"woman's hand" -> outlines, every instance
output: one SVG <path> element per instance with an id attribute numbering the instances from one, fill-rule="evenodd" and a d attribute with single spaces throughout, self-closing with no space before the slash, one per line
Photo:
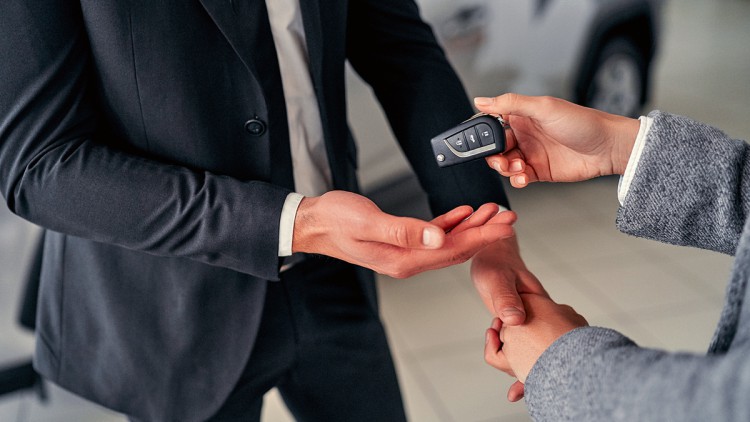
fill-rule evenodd
<path id="1" fill-rule="evenodd" d="M 493 320 L 492 325 L 486 332 L 485 359 L 488 364 L 518 379 L 510 388 L 508 394 L 508 400 L 516 401 L 523 397 L 523 386 L 519 383 L 525 383 L 529 373 L 544 351 L 548 348 L 559 338 L 573 329 L 589 325 L 587 321 L 570 306 L 557 304 L 545 295 L 533 294 L 520 294 L 526 311 L 526 318 L 524 324 L 511 326 L 505 325 L 497 318 Z"/>
<path id="2" fill-rule="evenodd" d="M 475 98 L 475 104 L 479 110 L 490 114 L 502 116 L 511 127 L 506 132 L 507 144 L 505 153 L 485 158 L 488 164 L 502 175 L 508 177 L 514 187 L 524 187 L 530 183 L 538 181 L 561 182 L 573 182 L 611 174 L 623 174 L 641 124 L 638 120 L 610 114 L 571 103 L 564 100 L 550 97 L 531 97 L 514 94 L 506 94 L 493 98 Z"/>

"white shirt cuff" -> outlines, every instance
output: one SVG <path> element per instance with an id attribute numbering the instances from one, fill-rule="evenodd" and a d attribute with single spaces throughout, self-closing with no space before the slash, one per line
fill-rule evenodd
<path id="1" fill-rule="evenodd" d="M 653 122 L 652 118 L 645 116 L 639 117 L 640 127 L 627 165 L 624 173 L 621 177 L 618 186 L 618 198 L 620 205 L 624 205 L 624 202 L 637 169 L 645 144 L 646 139 Z"/>
<path id="2" fill-rule="evenodd" d="M 288 194 L 281 211 L 279 230 L 279 241 L 278 256 L 281 257 L 292 256 L 292 250 L 294 226 L 297 210 L 304 196 L 298 193 L 293 192 Z"/>

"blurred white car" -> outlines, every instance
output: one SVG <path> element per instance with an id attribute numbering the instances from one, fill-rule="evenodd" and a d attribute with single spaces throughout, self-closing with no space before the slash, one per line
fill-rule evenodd
<path id="1" fill-rule="evenodd" d="M 652 64 L 658 44 L 661 0 L 417 0 L 425 20 L 429 22 L 470 95 L 494 96 L 506 92 L 514 92 L 532 95 L 552 95 L 621 115 L 636 116 L 648 98 Z M 368 89 L 350 72 L 349 82 L 350 122 L 358 140 L 361 181 L 365 190 L 403 178 L 409 169 Z"/>

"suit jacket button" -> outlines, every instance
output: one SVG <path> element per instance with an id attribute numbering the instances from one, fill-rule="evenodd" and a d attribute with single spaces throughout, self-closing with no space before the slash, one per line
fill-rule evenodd
<path id="1" fill-rule="evenodd" d="M 266 130 L 266 123 L 261 120 L 257 118 L 249 120 L 245 123 L 245 130 L 253 136 L 261 136 Z"/>

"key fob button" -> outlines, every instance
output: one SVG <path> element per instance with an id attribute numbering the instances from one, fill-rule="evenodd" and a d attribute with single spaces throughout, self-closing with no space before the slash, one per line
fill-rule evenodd
<path id="1" fill-rule="evenodd" d="M 451 145 L 456 151 L 461 152 L 465 152 L 469 150 L 469 148 L 465 139 L 463 132 L 458 133 L 451 136 L 446 139 L 449 145 Z"/>
<path id="2" fill-rule="evenodd" d="M 481 123 L 476 126 L 477 133 L 478 131 L 480 141 L 482 146 L 490 145 L 494 143 L 494 138 L 492 130 L 488 124 Z"/>
<path id="3" fill-rule="evenodd" d="M 430 141 L 433 152 L 433 158 L 439 167 L 443 168 L 482 158 L 503 152 L 506 146 L 506 140 L 503 121 L 496 117 L 484 114 L 479 114 L 433 137 Z"/>
<path id="4" fill-rule="evenodd" d="M 469 148 L 469 150 L 475 149 L 481 147 L 481 144 L 474 127 L 473 127 L 464 131 L 463 133 Z"/>

